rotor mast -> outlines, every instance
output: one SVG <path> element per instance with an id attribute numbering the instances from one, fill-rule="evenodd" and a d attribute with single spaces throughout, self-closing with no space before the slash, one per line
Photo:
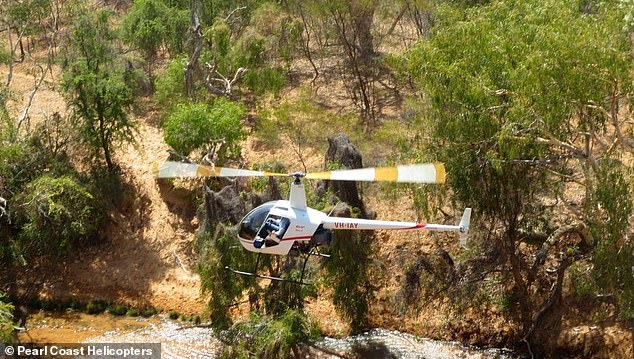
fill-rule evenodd
<path id="1" fill-rule="evenodd" d="M 307 207 L 306 195 L 304 186 L 301 182 L 301 178 L 305 177 L 305 174 L 301 172 L 296 172 L 289 175 L 294 178 L 293 182 L 291 184 L 289 199 L 290 205 L 291 208 L 306 211 Z"/>

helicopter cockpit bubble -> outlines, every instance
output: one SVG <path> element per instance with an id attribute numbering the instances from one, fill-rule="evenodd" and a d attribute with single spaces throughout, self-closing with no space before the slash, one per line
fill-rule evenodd
<path id="1" fill-rule="evenodd" d="M 242 219 L 239 230 L 239 237 L 243 239 L 252 241 L 255 237 L 268 215 L 270 211 L 276 203 L 275 201 L 271 201 L 263 204 L 257 207 L 252 210 Z"/>

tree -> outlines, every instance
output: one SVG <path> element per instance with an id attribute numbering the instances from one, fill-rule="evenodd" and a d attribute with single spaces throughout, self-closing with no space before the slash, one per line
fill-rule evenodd
<path id="1" fill-rule="evenodd" d="M 68 65 L 65 69 L 62 84 L 68 100 L 68 106 L 79 123 L 78 130 L 80 138 L 93 152 L 95 157 L 103 156 L 110 172 L 116 170 L 112 157 L 113 147 L 122 142 L 133 142 L 136 125 L 127 112 L 135 102 L 136 73 L 122 65 L 112 45 L 115 35 L 109 24 L 109 12 L 99 11 L 95 13 L 85 12 L 80 14 L 74 23 L 67 52 Z"/>
<path id="2" fill-rule="evenodd" d="M 420 143 L 427 155 L 446 162 L 453 198 L 458 204 L 472 206 L 487 239 L 478 244 L 483 255 L 510 277 L 512 286 L 506 288 L 516 300 L 524 340 L 529 343 L 560 300 L 565 272 L 574 263 L 594 263 L 598 295 L 605 290 L 617 297 L 621 316 L 631 317 L 634 286 L 631 279 L 632 249 L 626 224 L 632 213 L 632 199 L 627 164 L 620 160 L 621 153 L 633 150 L 632 140 L 621 131 L 625 118 L 621 118 L 623 100 L 632 94 L 631 47 L 627 32 L 623 30 L 624 10 L 612 2 L 602 2 L 591 15 L 582 13 L 576 1 L 518 1 L 508 0 L 470 9 L 448 6 L 441 7 L 429 41 L 422 41 L 404 56 L 408 75 L 417 81 L 421 99 L 429 105 L 430 115 L 422 132 L 432 134 L 432 143 Z M 556 275 L 547 274 L 544 265 L 549 259 L 557 261 Z M 492 266 L 486 265 L 480 273 L 481 279 L 489 275 Z M 570 192 L 575 186 L 582 199 L 580 204 Z"/>
<path id="3" fill-rule="evenodd" d="M 124 18 L 121 27 L 124 40 L 142 51 L 145 59 L 148 61 L 147 72 L 150 79 L 153 83 L 153 78 L 152 71 L 155 64 L 158 51 L 164 44 L 174 55 L 183 51 L 183 41 L 188 22 L 187 11 L 168 6 L 163 0 L 139 0 L 134 2 L 132 6 Z"/>
<path id="4" fill-rule="evenodd" d="M 239 154 L 239 141 L 243 139 L 245 135 L 241 122 L 245 110 L 242 105 L 235 103 L 223 98 L 217 98 L 212 106 L 202 103 L 181 104 L 176 107 L 164 124 L 166 142 L 175 150 L 181 154 L 187 156 L 193 151 L 220 140 L 224 141 L 221 150 L 218 156 L 223 159 L 232 154 Z"/>
<path id="5" fill-rule="evenodd" d="M 30 255 L 52 254 L 58 256 L 62 256 L 85 240 L 89 239 L 95 235 L 99 218 L 96 214 L 93 196 L 85 187 L 69 176 L 64 176 L 57 178 L 42 176 L 28 184 L 14 199 L 17 214 L 21 229 L 19 236 L 19 255 L 32 254 Z"/>

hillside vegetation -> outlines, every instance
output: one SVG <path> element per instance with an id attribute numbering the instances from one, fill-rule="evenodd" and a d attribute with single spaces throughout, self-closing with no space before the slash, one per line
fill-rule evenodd
<path id="1" fill-rule="evenodd" d="M 193 0 L 15 0 L 0 3 L 0 341 L 15 340 L 15 308 L 25 303 L 76 303 L 107 299 L 113 308 L 156 308 L 206 317 L 222 331 L 226 357 L 299 357 L 303 346 L 323 333 L 342 335 L 380 326 L 484 346 L 507 346 L 533 356 L 625 357 L 634 347 L 634 296 L 633 189 L 634 2 L 630 0 L 398 0 L 211 1 Z M 155 180 L 150 165 L 167 159 L 284 172 L 356 167 L 327 151 L 329 139 L 344 132 L 363 157 L 363 167 L 437 161 L 447 166 L 446 186 L 373 184 L 343 186 L 308 183 L 309 206 L 349 216 L 456 223 L 464 207 L 474 208 L 469 243 L 463 248 L 452 235 L 377 231 L 335 234 L 330 260 L 310 262 L 307 275 L 314 286 L 273 283 L 228 275 L 225 266 L 250 270 L 256 257 L 236 244 L 235 225 L 247 211 L 265 200 L 287 197 L 288 183 L 271 180 Z M 269 274 L 298 280 L 302 263 L 293 257 L 264 257 L 259 266 Z"/>

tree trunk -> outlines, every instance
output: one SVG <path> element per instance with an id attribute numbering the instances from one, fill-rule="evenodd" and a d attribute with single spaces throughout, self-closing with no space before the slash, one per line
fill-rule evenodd
<path id="1" fill-rule="evenodd" d="M 111 157 L 111 152 L 110 152 L 108 140 L 106 134 L 105 135 L 104 120 L 102 116 L 99 119 L 100 140 L 108 170 L 111 174 L 114 170 L 114 164 Z"/>
<path id="2" fill-rule="evenodd" d="M 190 32 L 195 44 L 194 50 L 187 64 L 185 72 L 185 78 L 187 94 L 191 98 L 193 98 L 195 93 L 195 78 L 199 68 L 199 64 L 198 62 L 203 44 L 203 38 L 198 14 L 199 8 L 199 0 L 192 0 L 191 21 Z"/>
<path id="3" fill-rule="evenodd" d="M 349 169 L 362 168 L 362 159 L 361 155 L 358 151 L 351 143 L 347 135 L 343 134 L 340 134 L 328 139 L 329 147 L 325 156 L 325 170 L 329 163 L 337 163 Z M 355 182 L 347 181 L 329 181 L 336 195 L 351 206 L 359 209 L 362 217 L 366 218 L 366 210 L 363 201 L 360 199 L 358 190 Z"/>
<path id="4" fill-rule="evenodd" d="M 368 66 L 372 61 L 375 54 L 373 43 L 373 37 L 371 32 L 373 23 L 373 18 L 376 6 L 376 4 L 372 1 L 369 2 L 365 1 L 357 0 L 350 3 L 350 12 L 353 18 L 355 39 L 355 45 L 357 46 L 361 61 Z"/>

